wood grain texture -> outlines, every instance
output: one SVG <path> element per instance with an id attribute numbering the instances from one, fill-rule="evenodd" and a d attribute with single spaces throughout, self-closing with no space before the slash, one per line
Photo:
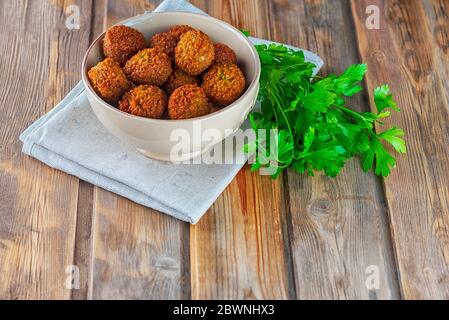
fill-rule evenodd
<path id="1" fill-rule="evenodd" d="M 247 170 L 242 170 L 197 226 L 191 226 L 191 278 L 193 299 L 286 299 L 294 297 L 294 290 L 291 274 L 286 234 L 284 192 L 282 180 L 273 181 L 268 177 L 261 177 L 256 174 L 252 174 Z M 267 37 L 266 14 L 265 1 L 209 1 L 206 9 L 211 15 L 231 23 L 238 28 L 250 30 L 254 36 Z"/>
<path id="2" fill-rule="evenodd" d="M 286 299 L 294 297 L 294 288 L 290 277 L 289 260 L 285 238 L 285 215 L 282 185 L 280 181 L 274 182 L 268 177 L 252 174 L 248 168 L 239 173 L 235 181 L 231 184 L 199 223 L 191 228 L 191 255 L 192 299 Z"/>
<path id="3" fill-rule="evenodd" d="M 378 0 L 327 1 L 311 0 L 192 0 L 194 4 L 209 13 L 259 37 L 284 42 L 315 51 L 325 59 L 324 74 L 341 71 L 360 59 L 370 65 L 366 83 L 369 92 L 350 103 L 360 110 L 369 109 L 372 88 L 385 82 L 390 84 L 403 111 L 387 121 L 386 125 L 397 124 L 406 130 L 409 153 L 398 158 L 397 167 L 386 181 L 362 173 L 358 161 L 350 161 L 340 177 L 334 180 L 321 176 L 310 178 L 290 172 L 277 181 L 242 170 L 197 226 L 191 226 L 50 168 L 22 154 L 18 136 L 28 125 L 53 108 L 78 81 L 82 58 L 90 42 L 108 26 L 157 6 L 160 0 L 18 0 L 0 2 L 0 83 L 0 112 L 2 119 L 0 135 L 0 299 L 290 299 L 357 299 L 449 299 L 449 151 L 449 2 L 445 0 L 382 1 Z M 81 27 L 78 31 L 65 28 L 66 8 L 73 3 L 81 9 Z M 381 30 L 367 30 L 365 8 L 373 4 L 381 7 Z M 80 271 L 80 290 L 66 290 L 66 267 L 77 265 Z M 365 286 L 367 266 L 377 266 L 380 273 L 380 290 L 370 290 Z"/>
<path id="4" fill-rule="evenodd" d="M 449 74 L 449 1 L 445 0 L 431 0 L 423 2 L 426 17 L 429 24 L 430 31 L 433 37 L 433 47 L 436 59 L 436 63 L 438 66 L 437 71 L 442 79 L 445 91 L 447 97 L 449 94 L 449 80 L 448 82 Z"/>
<path id="5" fill-rule="evenodd" d="M 360 54 L 370 67 L 367 78 L 368 89 L 372 90 L 376 85 L 386 82 L 390 84 L 402 112 L 392 116 L 387 125 L 396 124 L 405 129 L 408 143 L 408 156 L 400 157 L 396 168 L 385 182 L 385 190 L 389 208 L 393 240 L 400 276 L 400 283 L 404 299 L 449 299 L 449 156 L 447 142 L 449 138 L 449 114 L 447 89 L 446 84 L 448 80 L 447 66 L 439 66 L 442 61 L 447 61 L 448 27 L 447 10 L 443 9 L 448 1 L 437 1 L 429 2 L 429 12 L 435 15 L 426 15 L 423 1 L 352 1 L 352 10 L 356 26 Z M 368 30 L 365 26 L 365 7 L 370 4 L 378 5 L 381 9 L 381 26 L 379 30 Z"/>
<path id="6" fill-rule="evenodd" d="M 78 72 L 83 54 L 88 44 L 88 35 L 82 30 L 67 30 L 64 25 L 64 3 L 28 1 L 1 1 L 0 6 L 0 39 L 0 79 L 3 84 L 0 94 L 0 109 L 3 123 L 0 127 L 0 271 L 0 299 L 70 299 L 71 291 L 65 288 L 66 267 L 73 264 L 75 238 L 78 179 L 52 169 L 22 154 L 18 136 L 27 126 L 51 109 L 73 86 L 79 79 Z M 90 1 L 71 1 L 79 6 L 83 21 L 90 16 Z"/>
<path id="7" fill-rule="evenodd" d="M 79 269 L 79 289 L 75 290 L 72 290 L 71 300 L 84 300 L 88 297 L 91 259 L 92 237 L 93 200 L 94 187 L 90 184 L 81 180 L 80 179 L 78 190 L 77 215 L 74 251 L 73 265 L 76 265 Z"/>
<path id="8" fill-rule="evenodd" d="M 290 238 L 292 249 L 297 295 L 299 299 L 395 299 L 399 297 L 387 220 L 387 209 L 383 201 L 380 181 L 372 174 L 363 173 L 357 160 L 352 160 L 336 179 L 328 178 L 320 174 L 315 177 L 307 177 L 291 171 L 288 174 L 288 186 L 290 202 L 291 231 Z M 351 22 L 349 3 L 345 1 L 270 1 L 272 40 L 287 43 L 316 52 L 324 59 L 325 65 L 321 74 L 340 73 L 353 63 L 358 63 L 355 37 Z M 380 274 L 380 286 L 378 290 L 367 287 L 365 283 L 368 276 L 366 272 L 369 266 L 375 266 Z M 360 111 L 368 110 L 369 106 L 364 96 L 351 100 L 351 106 Z"/>
<path id="9" fill-rule="evenodd" d="M 182 299 L 189 298 L 188 285 L 183 281 L 187 278 L 185 269 L 186 249 L 185 244 L 189 242 L 187 225 L 167 216 L 143 207 L 96 187 L 94 199 L 94 223 L 92 275 L 89 298 L 96 299 Z"/>
<path id="10" fill-rule="evenodd" d="M 188 225 L 175 219 L 139 205 L 99 188 L 95 187 L 93 202 L 93 220 L 92 260 L 90 266 L 90 284 L 88 298 L 93 299 L 184 299 L 190 297 L 189 266 L 189 234 Z M 98 35 L 107 27 L 122 20 L 155 8 L 159 1 L 154 1 L 150 3 L 143 1 L 111 1 L 99 0 L 95 5 L 97 9 L 93 23 L 93 34 Z"/>

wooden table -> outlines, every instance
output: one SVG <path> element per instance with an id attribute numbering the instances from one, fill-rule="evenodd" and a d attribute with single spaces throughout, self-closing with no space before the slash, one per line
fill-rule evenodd
<path id="1" fill-rule="evenodd" d="M 351 161 L 336 180 L 321 175 L 311 178 L 289 172 L 276 182 L 243 169 L 197 226 L 192 226 L 136 204 L 56 170 L 22 154 L 18 136 L 28 125 L 53 108 L 80 79 L 81 60 L 90 42 L 109 25 L 154 8 L 160 1 L 53 0 L 49 1 L 0 0 L 0 115 L 0 299 L 101 299 L 105 298 L 174 299 L 449 299 L 449 7 L 448 0 L 405 1 L 356 0 L 352 1 L 242 0 L 192 1 L 210 14 L 251 32 L 254 36 L 287 43 L 317 52 L 326 62 L 324 73 L 343 71 L 348 65 L 362 61 L 369 64 L 365 93 L 353 101 L 359 110 L 373 108 L 371 91 L 378 84 L 389 83 L 402 109 L 401 114 L 393 114 L 387 124 L 396 124 L 406 130 L 409 152 L 398 158 L 397 167 L 387 180 L 361 172 L 358 160 Z M 77 4 L 81 13 L 80 30 L 66 29 L 66 7 Z M 366 7 L 374 4 L 381 8 L 380 30 L 366 28 Z M 68 290 L 65 283 L 71 281 L 72 265 L 79 267 L 79 290 Z"/>

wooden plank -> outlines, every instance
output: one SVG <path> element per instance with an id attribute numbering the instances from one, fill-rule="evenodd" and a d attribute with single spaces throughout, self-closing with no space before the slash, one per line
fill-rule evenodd
<path id="1" fill-rule="evenodd" d="M 284 299 L 295 297 L 290 267 L 287 240 L 283 180 L 273 181 L 269 178 L 250 173 L 248 168 L 240 172 L 237 177 L 198 224 L 190 228 L 191 267 L 192 299 Z M 231 23 L 238 28 L 244 28 L 252 31 L 255 36 L 266 37 L 268 30 L 266 22 L 267 13 L 264 1 L 209 1 L 207 8 L 211 15 Z"/>
<path id="2" fill-rule="evenodd" d="M 52 169 L 22 154 L 18 135 L 29 125 L 39 117 L 49 111 L 73 86 L 78 80 L 81 60 L 88 43 L 88 29 L 68 30 L 64 24 L 66 3 L 59 1 L 1 1 L 0 6 L 0 39 L 0 64 L 2 68 L 0 75 L 1 82 L 8 85 L 0 87 L 0 111 L 4 122 L 9 124 L 0 126 L 0 187 L 2 191 L 0 197 L 0 272 L 2 280 L 0 284 L 0 299 L 69 299 L 72 292 L 65 287 L 67 266 L 73 265 L 76 222 L 76 213 L 78 189 L 78 179 Z M 83 19 L 89 20 L 91 5 L 90 1 L 73 1 L 69 3 L 78 5 Z"/>
<path id="3" fill-rule="evenodd" d="M 349 162 L 340 176 L 335 179 L 328 178 L 320 174 L 312 178 L 289 171 L 288 178 L 291 224 L 291 243 L 294 265 L 294 275 L 298 299 L 395 299 L 399 297 L 399 291 L 397 286 L 387 219 L 387 210 L 384 203 L 380 181 L 372 174 L 364 174 L 361 169 L 358 160 Z M 326 64 L 321 74 L 339 73 L 352 64 L 358 62 L 356 46 L 348 1 L 292 1 L 271 2 L 269 19 L 273 40 L 287 43 L 316 52 L 323 58 Z M 371 265 L 379 272 L 380 284 L 378 289 L 366 286 L 367 270 Z M 360 110 L 367 110 L 368 106 L 364 96 L 353 100 L 351 105 Z"/>
<path id="4" fill-rule="evenodd" d="M 352 12 L 354 17 L 360 52 L 363 60 L 370 66 L 367 79 L 367 87 L 371 90 L 377 85 L 384 82 L 389 83 L 402 110 L 401 114 L 396 114 L 388 121 L 387 125 L 395 124 L 405 129 L 408 143 L 408 155 L 400 158 L 391 176 L 384 182 L 395 249 L 403 297 L 409 299 L 449 299 L 449 192 L 448 188 L 449 174 L 449 156 L 447 144 L 449 140 L 449 112 L 447 87 L 448 75 L 444 66 L 439 66 L 442 61 L 447 61 L 448 28 L 447 9 L 447 1 L 434 1 L 429 4 L 435 15 L 426 15 L 422 0 L 389 2 L 365 0 L 352 2 Z M 365 10 L 368 5 L 377 5 L 381 10 L 381 25 L 379 30 L 368 30 L 365 26 Z"/>
<path id="5" fill-rule="evenodd" d="M 93 258 L 91 287 L 89 297 L 95 299 L 184 299 L 189 297 L 188 286 L 185 282 L 185 269 L 188 265 L 188 254 L 185 250 L 189 240 L 187 225 L 165 215 L 143 207 L 96 187 L 94 199 Z"/>
<path id="6" fill-rule="evenodd" d="M 273 182 L 270 178 L 252 174 L 249 168 L 242 170 L 197 226 L 191 226 L 191 255 L 192 299 L 286 299 L 294 297 L 294 290 L 290 275 L 288 255 L 286 243 L 285 214 L 282 182 Z"/>
<path id="7" fill-rule="evenodd" d="M 93 197 L 94 187 L 90 184 L 84 181 L 80 180 L 78 190 L 77 213 L 75 241 L 73 264 L 77 266 L 79 271 L 79 289 L 72 291 L 71 300 L 87 300 L 88 294 L 91 259 L 92 235 L 93 202 Z"/>
<path id="8" fill-rule="evenodd" d="M 92 276 L 92 256 L 93 222 L 94 186 L 84 181 L 80 180 L 79 185 L 77 209 L 77 217 L 75 241 L 74 264 L 79 267 L 80 275 L 80 289 L 72 292 L 71 300 L 84 300 L 88 298 L 90 287 L 90 280 Z M 105 13 L 107 9 L 107 1 L 103 0 L 94 0 L 92 3 L 90 21 L 84 27 L 90 30 L 89 39 L 89 45 L 99 35 L 103 32 Z"/>
<path id="9" fill-rule="evenodd" d="M 94 299 L 184 299 L 190 297 L 189 264 L 189 234 L 188 225 L 165 215 L 139 205 L 99 188 L 95 188 L 94 195 L 94 208 L 92 259 L 90 275 L 90 285 L 88 297 Z M 153 9 L 159 1 L 153 1 L 149 3 L 142 1 L 102 1 L 96 4 L 97 8 L 94 24 L 97 29 L 94 33 L 98 33 L 98 25 L 109 26 L 122 20 Z"/>
<path id="10" fill-rule="evenodd" d="M 449 77 L 449 39 L 448 41 L 449 33 L 449 2 L 441 0 L 432 0 L 423 2 L 425 9 L 425 13 L 428 19 L 429 25 L 433 38 L 436 62 L 438 66 L 437 71 L 442 79 L 446 95 L 449 95 L 449 81 L 447 81 Z"/>

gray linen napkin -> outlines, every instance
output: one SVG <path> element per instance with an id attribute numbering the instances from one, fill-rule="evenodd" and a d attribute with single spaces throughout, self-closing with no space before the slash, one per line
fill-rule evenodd
<path id="1" fill-rule="evenodd" d="M 177 165 L 148 159 L 110 134 L 97 119 L 90 107 L 81 81 L 55 108 L 34 123 L 20 135 L 20 139 L 23 143 L 23 152 L 43 162 L 51 167 L 58 169 L 145 206 L 149 207 L 195 225 L 233 179 L 241 168 L 242 164 L 226 165 Z M 166 0 L 154 11 L 185 11 L 206 14 L 185 0 Z M 313 53 L 304 51 L 307 60 L 317 64 L 317 72 L 323 64 L 322 60 Z M 268 43 L 262 40 L 251 39 L 255 43 Z"/>

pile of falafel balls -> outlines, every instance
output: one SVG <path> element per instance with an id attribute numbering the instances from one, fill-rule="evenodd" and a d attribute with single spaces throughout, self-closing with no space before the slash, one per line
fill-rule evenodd
<path id="1" fill-rule="evenodd" d="M 156 119 L 189 119 L 203 116 L 217 111 L 235 102 L 244 92 L 246 84 L 244 74 L 237 65 L 237 58 L 235 52 L 225 44 L 214 44 L 205 33 L 186 25 L 173 26 L 168 32 L 155 34 L 148 42 L 140 31 L 121 25 L 108 29 L 103 40 L 103 52 L 106 59 L 102 61 L 88 71 L 88 76 L 93 87 L 99 96 L 107 102 L 118 106 L 120 110 L 138 116 Z"/>

